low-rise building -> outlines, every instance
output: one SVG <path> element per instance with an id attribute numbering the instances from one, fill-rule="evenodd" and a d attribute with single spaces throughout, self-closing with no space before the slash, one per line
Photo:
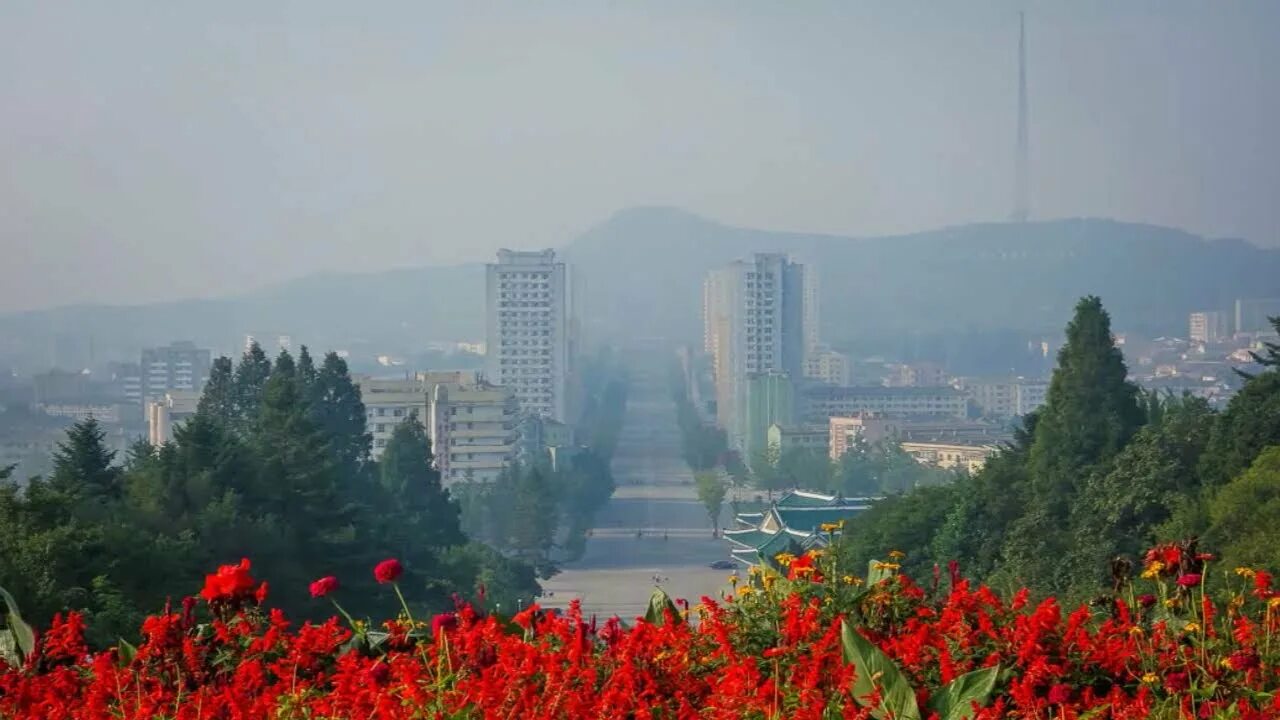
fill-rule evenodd
<path id="1" fill-rule="evenodd" d="M 851 449 L 861 443 L 873 444 L 900 434 L 903 421 L 872 413 L 863 412 L 848 416 L 833 416 L 828 419 L 828 452 L 830 459 L 838 461 Z"/>
<path id="2" fill-rule="evenodd" d="M 380 457 L 398 424 L 414 413 L 421 424 L 429 431 L 428 418 L 429 395 L 436 386 L 441 384 L 472 385 L 480 381 L 480 375 L 477 371 L 462 370 L 458 371 L 433 371 L 419 372 L 410 377 L 388 379 L 367 377 L 357 377 L 355 381 L 361 392 L 362 401 L 366 409 L 366 423 L 372 439 L 372 455 L 375 460 Z"/>
<path id="3" fill-rule="evenodd" d="M 75 422 L 80 422 L 92 417 L 102 423 L 116 424 L 120 422 L 120 409 L 117 405 L 108 403 L 42 403 L 35 406 L 35 410 L 51 417 L 66 418 Z"/>
<path id="4" fill-rule="evenodd" d="M 824 383 L 837 386 L 846 386 L 852 383 L 852 362 L 848 355 L 826 348 L 820 348 L 809 353 L 806 357 L 805 377 Z"/>
<path id="5" fill-rule="evenodd" d="M 826 422 L 828 418 L 835 416 L 850 416 L 862 413 L 873 413 L 898 416 L 949 416 L 961 418 L 966 416 L 967 402 L 964 394 L 951 387 L 898 387 L 864 386 L 838 387 L 826 385 L 817 385 L 806 389 L 803 394 L 803 418 L 810 422 Z"/>
<path id="6" fill-rule="evenodd" d="M 932 442 L 902 441 L 901 446 L 903 451 L 910 455 L 919 463 L 945 469 L 961 468 L 972 474 L 981 470 L 988 458 L 998 449 L 998 445 L 948 442 Z"/>
<path id="7" fill-rule="evenodd" d="M 1049 384 L 1047 380 L 1019 377 L 974 378 L 966 377 L 957 380 L 956 387 L 970 399 L 983 415 L 1000 418 L 1021 416 L 1031 412 L 1045 403 Z"/>
<path id="8" fill-rule="evenodd" d="M 509 464 L 516 454 L 519 405 L 514 390 L 481 382 L 477 384 L 438 383 L 433 387 L 426 415 L 435 463 L 445 485 L 463 481 L 493 482 Z"/>
<path id="9" fill-rule="evenodd" d="M 767 446 L 771 454 L 775 457 L 780 457 L 792 450 L 816 450 L 825 452 L 827 450 L 829 433 L 826 426 L 815 424 L 807 424 L 796 427 L 785 427 L 775 422 L 769 428 L 767 436 Z"/>
<path id="10" fill-rule="evenodd" d="M 892 373 L 886 378 L 886 385 L 896 387 L 934 387 L 947 385 L 947 376 L 944 368 L 936 363 L 928 362 L 919 362 L 899 365 L 894 368 Z"/>

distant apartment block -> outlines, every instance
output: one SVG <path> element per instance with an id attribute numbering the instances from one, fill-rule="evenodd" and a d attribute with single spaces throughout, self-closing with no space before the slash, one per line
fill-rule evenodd
<path id="1" fill-rule="evenodd" d="M 143 402 L 160 399 L 170 390 L 200 392 L 208 377 L 211 363 L 209 349 L 197 348 L 192 342 L 174 342 L 168 346 L 144 349 L 141 354 L 140 368 L 141 374 L 141 394 Z"/>
<path id="2" fill-rule="evenodd" d="M 192 390 L 173 390 L 165 393 L 157 399 L 148 401 L 146 407 L 146 416 L 148 431 L 148 442 L 154 447 L 170 442 L 174 439 L 174 431 L 180 424 L 196 414 L 198 408 L 200 393 Z"/>
<path id="3" fill-rule="evenodd" d="M 1230 337 L 1229 320 L 1227 313 L 1216 311 L 1202 311 L 1189 314 L 1189 340 L 1204 344 L 1215 344 L 1225 341 Z"/>
<path id="4" fill-rule="evenodd" d="M 725 429 L 732 447 L 746 453 L 751 442 L 757 450 L 762 448 L 767 424 L 754 427 L 756 437 L 747 439 L 746 412 L 748 377 L 762 373 L 784 373 L 793 381 L 804 376 L 807 345 L 814 342 L 813 331 L 807 328 L 806 320 L 815 317 L 814 295 L 805 291 L 805 267 L 780 254 L 757 254 L 749 261 L 737 261 L 712 271 L 705 278 L 703 291 L 704 349 L 711 355 L 719 424 Z"/>
<path id="5" fill-rule="evenodd" d="M 125 363 L 113 362 L 108 365 L 109 377 L 108 381 L 112 395 L 126 404 L 139 408 L 143 407 L 142 374 L 141 365 L 134 363 Z"/>
<path id="6" fill-rule="evenodd" d="M 926 362 L 921 362 L 900 365 L 895 368 L 895 372 L 889 376 L 887 385 L 898 387 L 933 387 L 947 385 L 947 376 L 944 368 L 936 363 Z"/>
<path id="7" fill-rule="evenodd" d="M 1242 298 L 1236 300 L 1234 310 L 1234 329 L 1236 333 L 1268 333 L 1274 331 L 1268 318 L 1280 316 L 1280 298 Z"/>
<path id="8" fill-rule="evenodd" d="M 796 421 L 795 404 L 795 388 L 786 372 L 763 372 L 751 374 L 747 379 L 745 402 L 739 406 L 740 417 L 736 425 L 744 429 L 739 449 L 748 463 L 755 462 L 767 449 L 768 431 L 771 425 L 778 424 L 788 428 Z"/>
<path id="9" fill-rule="evenodd" d="M 89 390 L 89 376 L 81 372 L 71 372 L 55 368 L 47 372 L 35 375 L 33 379 L 34 393 L 34 402 L 38 405 L 46 404 L 73 403 L 83 400 Z"/>
<path id="10" fill-rule="evenodd" d="M 850 416 L 862 413 L 873 413 L 896 416 L 947 416 L 961 418 L 967 415 L 967 400 L 964 394 L 951 387 L 898 387 L 864 386 L 837 387 L 824 385 L 807 388 L 803 394 L 803 416 L 807 421 L 822 422 L 833 416 Z"/>
<path id="11" fill-rule="evenodd" d="M 1049 382 L 1045 380 L 1022 378 L 960 378 L 956 386 L 970 399 L 984 415 L 992 417 L 1018 417 L 1031 412 L 1045 403 Z"/>
<path id="12" fill-rule="evenodd" d="M 120 422 L 120 410 L 119 406 L 112 404 L 78 403 L 42 403 L 35 406 L 36 410 L 51 417 L 65 418 L 76 422 L 80 422 L 92 418 L 102 423 L 116 424 Z"/>
<path id="13" fill-rule="evenodd" d="M 557 261 L 553 250 L 523 252 L 503 249 L 498 252 L 498 262 L 487 265 L 486 365 L 489 380 L 513 390 L 523 411 L 564 422 L 568 420 L 568 398 L 574 340 L 572 279 L 565 263 Z"/>
<path id="14" fill-rule="evenodd" d="M 419 422 L 426 429 L 428 420 L 428 398 L 435 385 L 442 383 L 473 384 L 479 379 L 475 371 L 446 371 L 442 372 L 421 372 L 412 377 L 396 379 L 381 379 L 359 376 L 355 381 L 361 392 L 362 401 L 365 406 L 367 426 L 372 438 L 372 455 L 375 459 L 380 458 L 397 425 L 415 412 Z"/>
<path id="15" fill-rule="evenodd" d="M 826 426 L 819 424 L 808 424 L 789 428 L 775 422 L 769 428 L 767 434 L 767 447 L 772 455 L 779 457 L 793 450 L 818 451 L 826 453 L 828 444 L 828 430 Z"/>
<path id="16" fill-rule="evenodd" d="M 850 358 L 845 354 L 826 348 L 819 348 L 807 355 L 806 360 L 805 377 L 830 385 L 841 386 L 846 386 L 850 384 L 852 379 L 852 363 Z"/>
<path id="17" fill-rule="evenodd" d="M 465 481 L 493 482 L 514 458 L 517 448 L 518 434 L 519 404 L 514 390 L 482 383 L 476 384 L 439 383 L 434 386 L 428 402 L 427 419 L 436 466 L 444 483 L 449 484 Z"/>
<path id="18" fill-rule="evenodd" d="M 848 416 L 833 416 L 828 418 L 828 455 L 833 460 L 838 461 L 851 449 L 861 444 L 871 445 L 892 437 L 896 437 L 900 432 L 902 421 L 894 418 L 864 412 Z"/>

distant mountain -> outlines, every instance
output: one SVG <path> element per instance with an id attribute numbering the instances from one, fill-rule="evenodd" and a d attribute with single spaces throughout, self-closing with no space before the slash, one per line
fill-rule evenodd
<path id="1" fill-rule="evenodd" d="M 907 235 L 861 239 L 733 228 L 671 208 L 641 208 L 622 211 L 568 245 L 564 252 L 587 276 L 586 302 L 598 321 L 636 334 L 693 337 L 700 331 L 701 281 L 707 269 L 754 252 L 783 251 L 818 269 L 823 337 L 841 344 L 867 334 L 881 336 L 1000 330 L 1059 334 L 1080 295 L 1101 295 L 1119 329 L 1185 335 L 1187 313 L 1203 309 L 1228 308 L 1236 297 L 1280 295 L 1280 250 L 1263 250 L 1239 240 L 1212 241 L 1174 229 L 1104 220 L 1067 220 L 1018 224 L 975 224 Z"/>
<path id="2" fill-rule="evenodd" d="M 673 208 L 647 207 L 622 211 L 570 242 L 561 252 L 584 276 L 587 329 L 597 338 L 652 336 L 694 341 L 700 335 L 701 280 L 708 269 L 755 252 L 783 251 L 816 268 L 820 275 L 823 335 L 829 341 L 846 344 L 868 336 L 885 337 L 1005 330 L 1023 333 L 1059 333 L 1078 296 L 1100 294 L 1120 330 L 1185 335 L 1187 313 L 1201 309 L 1228 308 L 1236 297 L 1280 295 L 1280 250 L 1264 250 L 1238 240 L 1210 240 L 1169 228 L 1101 220 L 1067 220 L 1018 224 L 977 224 L 891 237 L 854 238 L 733 228 Z M 86 362 L 91 337 L 97 358 L 136 355 L 137 347 L 188 338 L 223 349 L 235 347 L 246 332 L 290 335 L 315 346 L 386 352 L 412 352 L 430 341 L 475 338 L 483 336 L 483 265 L 472 264 L 360 274 L 323 274 L 290 282 L 259 292 L 224 299 L 174 302 L 129 307 L 80 306 L 0 316 L 0 362 L 39 367 L 55 355 L 65 368 Z"/>

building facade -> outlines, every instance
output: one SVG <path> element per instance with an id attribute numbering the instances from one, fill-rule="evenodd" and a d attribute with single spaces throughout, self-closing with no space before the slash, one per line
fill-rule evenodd
<path id="1" fill-rule="evenodd" d="M 780 254 L 756 254 L 751 261 L 738 261 L 711 271 L 704 281 L 704 349 L 711 355 L 719 425 L 725 429 L 731 446 L 746 453 L 748 448 L 745 406 L 748 378 L 759 373 L 785 373 L 792 381 L 803 377 L 808 344 L 815 340 L 805 321 L 816 315 L 816 308 L 806 308 L 816 300 L 805 289 L 805 267 Z M 767 424 L 759 427 L 758 447 L 762 443 Z"/>
<path id="2" fill-rule="evenodd" d="M 770 454 L 778 458 L 792 450 L 814 450 L 826 453 L 828 445 L 828 429 L 825 425 L 808 424 L 797 427 L 787 427 L 774 423 L 769 428 L 767 434 L 767 444 Z"/>
<path id="3" fill-rule="evenodd" d="M 957 381 L 957 387 L 978 409 L 985 416 L 1002 418 L 1009 417 L 1019 417 L 1031 412 L 1045 403 L 1050 381 L 1037 379 L 1016 377 L 1018 378 L 962 378 Z"/>
<path id="4" fill-rule="evenodd" d="M 146 416 L 148 431 L 148 442 L 154 447 L 173 441 L 174 431 L 180 424 L 196 414 L 198 408 L 200 393 L 192 390 L 175 390 L 167 392 L 158 399 L 148 401 L 146 408 Z"/>
<path id="5" fill-rule="evenodd" d="M 141 354 L 140 366 L 141 374 L 141 398 L 144 403 L 162 399 L 168 391 L 201 391 L 209 375 L 211 362 L 210 350 L 196 347 L 193 342 L 173 342 L 169 346 L 144 349 Z"/>
<path id="6" fill-rule="evenodd" d="M 794 424 L 796 418 L 795 407 L 794 387 L 787 373 L 781 372 L 754 373 L 747 378 L 745 403 L 740 406 L 742 417 L 738 425 L 745 430 L 740 449 L 746 462 L 753 463 L 763 456 L 767 448 L 769 426 L 776 424 L 788 427 Z"/>
<path id="7" fill-rule="evenodd" d="M 1227 314 L 1219 311 L 1202 311 L 1189 314 L 1189 340 L 1204 344 L 1215 344 L 1227 340 L 1231 333 Z"/>
<path id="8" fill-rule="evenodd" d="M 962 469 L 971 474 L 980 471 L 989 457 L 999 448 L 992 444 L 979 444 L 905 441 L 901 443 L 902 450 L 922 464 L 945 469 Z"/>
<path id="9" fill-rule="evenodd" d="M 1234 332 L 1239 333 L 1271 333 L 1273 329 L 1269 321 L 1270 317 L 1280 316 L 1280 298 L 1241 298 L 1236 300 L 1234 308 Z"/>
<path id="10" fill-rule="evenodd" d="M 859 386 L 841 387 L 818 385 L 806 389 L 803 394 L 803 417 L 809 422 L 825 422 L 832 416 L 850 416 L 862 413 L 872 413 L 896 416 L 946 416 L 964 418 L 967 414 L 967 400 L 963 393 L 951 387 L 903 387 Z"/>
<path id="11" fill-rule="evenodd" d="M 522 252 L 503 249 L 498 252 L 498 262 L 487 265 L 486 283 L 487 303 L 486 330 L 486 372 L 490 380 L 513 390 L 523 411 L 564 422 L 569 420 L 569 387 L 573 358 L 573 285 L 567 264 L 557 261 L 553 250 Z"/>
<path id="12" fill-rule="evenodd" d="M 869 445 L 900 435 L 902 421 L 873 413 L 860 413 L 850 416 L 833 416 L 828 419 L 828 455 L 834 461 L 838 461 L 850 450 L 864 443 Z"/>
<path id="13" fill-rule="evenodd" d="M 851 384 L 852 378 L 852 361 L 847 355 L 827 348 L 819 348 L 807 355 L 805 377 L 830 385 L 841 386 L 847 386 Z"/>
<path id="14" fill-rule="evenodd" d="M 519 405 L 514 390 L 481 382 L 477 384 L 438 383 L 431 391 L 426 417 L 436 466 L 445 485 L 464 481 L 493 482 L 511 462 L 517 450 Z"/>

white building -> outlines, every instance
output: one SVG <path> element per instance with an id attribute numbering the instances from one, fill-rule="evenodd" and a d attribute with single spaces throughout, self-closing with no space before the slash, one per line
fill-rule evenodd
<path id="1" fill-rule="evenodd" d="M 175 342 L 165 347 L 143 349 L 141 356 L 141 398 L 144 402 L 161 399 L 170 390 L 199 392 L 208 378 L 211 362 L 209 349 L 197 348 L 192 342 Z"/>
<path id="2" fill-rule="evenodd" d="M 852 416 L 864 413 L 871 413 L 898 416 L 966 417 L 967 399 L 962 393 L 951 387 L 907 387 L 859 386 L 839 387 L 823 385 L 806 389 L 803 394 L 803 415 L 809 422 L 825 422 L 833 416 Z"/>
<path id="3" fill-rule="evenodd" d="M 201 393 L 190 390 L 180 391 L 176 390 L 167 392 L 157 400 L 148 401 L 146 408 L 146 416 L 148 428 L 148 442 L 155 447 L 173 441 L 175 428 L 183 422 L 196 414 Z"/>
<path id="4" fill-rule="evenodd" d="M 428 429 L 429 396 L 435 386 L 441 383 L 473 384 L 479 380 L 476 371 L 444 371 L 440 372 L 420 372 L 411 377 L 392 379 L 380 379 L 368 377 L 356 377 L 355 381 L 360 390 L 362 401 L 365 406 L 367 427 L 372 437 L 372 457 L 378 460 L 389 441 L 397 425 L 416 412 L 419 423 Z"/>
<path id="5" fill-rule="evenodd" d="M 503 249 L 498 252 L 498 262 L 487 265 L 486 364 L 487 377 L 492 381 L 513 390 L 522 410 L 562 422 L 568 421 L 568 391 L 573 359 L 573 295 L 568 266 L 555 260 L 555 251 L 522 252 Z"/>
<path id="6" fill-rule="evenodd" d="M 829 385 L 846 386 L 852 382 L 852 361 L 847 355 L 830 349 L 820 348 L 807 354 L 805 376 L 822 382 Z"/>
<path id="7" fill-rule="evenodd" d="M 992 417 L 1012 417 L 1026 415 L 1045 403 L 1049 385 L 1047 380 L 1017 377 L 977 378 L 967 377 L 958 379 L 956 386 L 975 404 L 984 415 Z"/>
<path id="8" fill-rule="evenodd" d="M 477 384 L 440 383 L 435 385 L 429 397 L 427 419 L 435 462 L 443 483 L 448 484 L 469 480 L 492 483 L 514 458 L 517 446 L 519 403 L 513 390 L 481 382 Z"/>
<path id="9" fill-rule="evenodd" d="M 806 308 L 816 297 L 805 291 L 805 268 L 782 254 L 755 254 L 751 261 L 737 261 L 709 273 L 704 281 L 704 347 L 712 355 L 718 420 L 727 433 L 732 447 L 742 450 L 746 432 L 744 412 L 747 377 L 759 373 L 782 372 L 794 380 L 804 376 L 807 344 L 815 338 L 806 328 L 806 319 L 816 317 L 816 308 Z"/>

